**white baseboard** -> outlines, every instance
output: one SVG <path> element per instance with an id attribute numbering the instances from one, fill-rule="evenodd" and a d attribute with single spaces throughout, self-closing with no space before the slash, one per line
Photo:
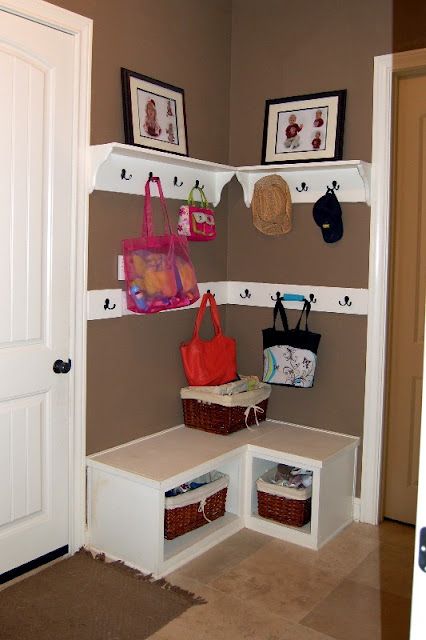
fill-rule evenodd
<path id="1" fill-rule="evenodd" d="M 361 521 L 360 520 L 360 515 L 361 503 L 360 498 L 354 497 L 353 500 L 353 520 L 357 522 Z"/>

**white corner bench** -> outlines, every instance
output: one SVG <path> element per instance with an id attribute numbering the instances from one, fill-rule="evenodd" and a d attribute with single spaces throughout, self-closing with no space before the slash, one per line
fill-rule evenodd
<path id="1" fill-rule="evenodd" d="M 317 550 L 353 520 L 353 502 L 358 438 L 291 424 L 268 420 L 253 430 L 243 430 L 226 437 L 178 426 L 88 457 L 88 547 L 158 577 L 166 575 L 244 527 Z M 225 516 L 171 541 L 164 540 L 164 495 L 166 491 L 212 470 L 217 470 L 230 475 Z M 260 517 L 257 512 L 256 479 L 278 463 L 284 463 L 313 470 L 312 505 L 311 522 L 301 528 L 286 526 Z"/>

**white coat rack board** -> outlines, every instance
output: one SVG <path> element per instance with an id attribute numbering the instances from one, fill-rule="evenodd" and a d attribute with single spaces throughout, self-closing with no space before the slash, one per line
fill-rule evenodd
<path id="1" fill-rule="evenodd" d="M 199 283 L 199 290 L 201 295 L 208 291 L 214 294 L 216 300 L 219 305 L 231 304 L 240 306 L 261 307 L 273 307 L 278 296 L 285 300 L 285 307 L 291 309 L 302 309 L 304 298 L 311 302 L 311 310 L 315 311 L 354 315 L 366 315 L 368 307 L 368 290 L 364 289 L 287 284 L 223 281 Z M 114 318 L 124 315 L 138 315 L 127 310 L 125 293 L 119 288 L 109 290 L 96 290 L 88 291 L 88 320 Z M 172 311 L 184 311 L 190 307 L 186 307 Z M 200 306 L 200 299 L 191 308 Z"/>
<path id="2" fill-rule="evenodd" d="M 370 186 L 371 164 L 358 160 L 279 165 L 266 165 L 243 167 L 234 167 L 114 142 L 91 147 L 90 173 L 88 179 L 90 192 L 100 190 L 142 195 L 146 181 L 152 174 L 160 177 L 166 198 L 185 200 L 191 188 L 197 184 L 203 187 L 207 198 L 215 207 L 219 204 L 223 188 L 235 174 L 243 189 L 245 204 L 250 207 L 255 182 L 270 173 L 281 175 L 289 185 L 293 203 L 314 202 L 329 188 L 333 189 L 341 202 L 370 202 Z M 209 290 L 214 293 L 217 303 L 244 306 L 273 307 L 278 296 L 285 298 L 286 308 L 301 308 L 304 299 L 310 300 L 312 311 L 317 311 L 344 314 L 366 315 L 368 310 L 368 289 L 277 283 L 263 283 L 222 281 L 199 283 L 200 295 Z M 87 291 L 88 320 L 115 318 L 132 313 L 127 310 L 125 296 L 121 288 Z M 118 280 L 124 280 L 122 256 L 118 257 Z M 199 306 L 200 301 L 191 306 Z"/>

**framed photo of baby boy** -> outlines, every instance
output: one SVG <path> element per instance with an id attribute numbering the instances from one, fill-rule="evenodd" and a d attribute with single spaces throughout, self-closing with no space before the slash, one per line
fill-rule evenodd
<path id="1" fill-rule="evenodd" d="M 342 159 L 344 122 L 346 99 L 346 90 L 339 90 L 270 100 L 266 100 L 262 155 L 262 164 L 301 163 L 306 162 L 338 160 Z"/>
<path id="2" fill-rule="evenodd" d="M 180 155 L 188 155 L 184 94 L 184 90 L 122 67 L 121 71 L 125 143 Z"/>

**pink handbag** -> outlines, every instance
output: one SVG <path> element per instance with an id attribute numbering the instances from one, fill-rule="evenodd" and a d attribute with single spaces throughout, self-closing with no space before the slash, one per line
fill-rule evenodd
<path id="1" fill-rule="evenodd" d="M 179 210 L 178 223 L 177 230 L 179 235 L 186 236 L 189 241 L 208 241 L 216 238 L 216 231 L 214 211 L 210 208 L 202 188 L 195 186 L 189 193 L 187 205 L 182 205 Z M 200 204 L 195 203 L 193 194 L 194 190 L 198 190 L 200 194 Z"/>
<path id="2" fill-rule="evenodd" d="M 199 297 L 199 293 L 194 268 L 189 256 L 186 238 L 177 235 L 172 233 L 166 205 L 159 177 L 153 177 L 145 183 L 145 197 L 141 237 L 123 240 L 123 251 L 126 282 L 126 293 L 128 309 L 135 313 L 154 313 L 165 310 L 187 306 L 195 302 Z M 157 185 L 164 218 L 165 228 L 165 235 L 158 236 L 154 235 L 153 230 L 150 182 Z"/>

